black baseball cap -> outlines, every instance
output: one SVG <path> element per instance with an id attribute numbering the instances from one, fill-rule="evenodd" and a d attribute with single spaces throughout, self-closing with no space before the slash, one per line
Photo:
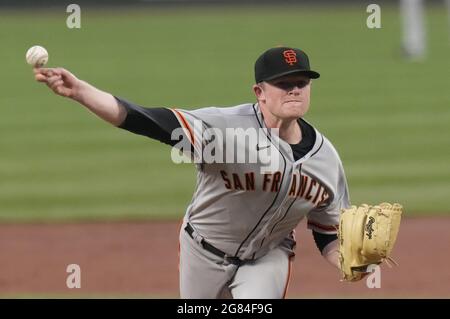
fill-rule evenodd
<path id="1" fill-rule="evenodd" d="M 288 47 L 275 47 L 264 52 L 255 62 L 255 79 L 256 83 L 272 80 L 285 75 L 298 73 L 306 75 L 312 79 L 316 79 L 320 77 L 319 73 L 310 69 L 309 59 L 306 53 L 300 49 Z"/>

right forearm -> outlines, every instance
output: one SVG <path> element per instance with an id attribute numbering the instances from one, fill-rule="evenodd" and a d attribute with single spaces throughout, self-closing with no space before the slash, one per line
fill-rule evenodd
<path id="1" fill-rule="evenodd" d="M 337 239 L 327 244 L 329 245 L 325 246 L 322 252 L 323 257 L 331 264 L 337 268 L 338 269 L 340 269 L 339 252 L 339 243 L 338 239 Z"/>
<path id="2" fill-rule="evenodd" d="M 100 90 L 91 85 L 85 81 L 79 80 L 78 84 L 77 93 L 71 98 L 83 105 L 100 118 L 116 126 L 118 126 L 124 122 L 127 114 L 125 107 L 120 104 L 111 94 Z"/>

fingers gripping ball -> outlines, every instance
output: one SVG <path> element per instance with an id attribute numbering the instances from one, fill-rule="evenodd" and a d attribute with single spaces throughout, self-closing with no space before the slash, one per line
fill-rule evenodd
<path id="1" fill-rule="evenodd" d="M 339 258 L 341 271 L 344 281 L 357 281 L 363 278 L 369 265 L 382 263 L 384 260 L 389 259 L 398 234 L 403 206 L 399 204 L 382 203 L 375 206 L 371 206 L 364 204 L 358 207 L 353 206 L 349 209 L 344 209 L 341 213 L 338 233 L 339 243 Z"/>
<path id="2" fill-rule="evenodd" d="M 26 62 L 34 67 L 41 67 L 45 65 L 48 61 L 48 53 L 46 49 L 44 47 L 36 45 L 32 47 L 27 51 L 26 56 Z"/>

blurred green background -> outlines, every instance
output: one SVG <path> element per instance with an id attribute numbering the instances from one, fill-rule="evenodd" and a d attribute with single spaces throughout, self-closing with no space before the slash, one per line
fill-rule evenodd
<path id="1" fill-rule="evenodd" d="M 49 66 L 61 66 L 100 88 L 144 106 L 165 106 L 191 109 L 206 106 L 229 106 L 255 100 L 251 88 L 253 81 L 253 64 L 258 55 L 270 46 L 283 45 L 299 47 L 310 54 L 312 64 L 323 76 L 313 84 L 311 109 L 306 118 L 332 141 L 342 157 L 348 178 L 353 203 L 391 201 L 403 202 L 407 214 L 449 214 L 448 200 L 450 193 L 450 43 L 448 15 L 442 6 L 427 7 L 426 20 L 428 39 L 427 58 L 421 62 L 409 62 L 402 57 L 400 46 L 401 33 L 398 7 L 382 5 L 382 29 L 366 28 L 366 6 L 337 7 L 261 6 L 242 7 L 142 8 L 110 10 L 88 8 L 81 11 L 81 29 L 67 29 L 65 7 L 48 10 L 3 10 L 0 14 L 1 63 L 0 128 L 0 221 L 49 221 L 68 220 L 181 218 L 191 198 L 195 185 L 195 168 L 191 164 L 172 164 L 169 146 L 112 127 L 91 115 L 82 107 L 73 102 L 54 95 L 43 85 L 34 81 L 31 68 L 25 61 L 25 53 L 30 46 L 38 44 L 46 47 L 50 56 Z"/>

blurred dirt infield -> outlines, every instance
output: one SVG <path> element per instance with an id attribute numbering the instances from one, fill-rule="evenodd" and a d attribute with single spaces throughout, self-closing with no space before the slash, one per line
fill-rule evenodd
<path id="1" fill-rule="evenodd" d="M 44 224 L 0 224 L 0 297 L 29 296 L 88 296 L 103 297 L 114 296 L 123 297 L 178 298 L 178 222 L 141 222 L 137 223 Z M 400 265 L 391 269 L 384 264 L 382 268 L 381 288 L 368 289 L 364 280 L 357 283 L 340 283 L 338 274 L 320 255 L 303 221 L 297 229 L 297 253 L 287 297 L 292 298 L 310 297 L 341 298 L 353 297 L 360 298 L 409 298 L 450 298 L 450 257 L 447 252 L 450 241 L 450 218 L 441 217 L 427 218 L 403 218 L 393 257 Z M 68 289 L 66 285 L 66 266 L 74 263 L 81 266 L 81 289 Z"/>

